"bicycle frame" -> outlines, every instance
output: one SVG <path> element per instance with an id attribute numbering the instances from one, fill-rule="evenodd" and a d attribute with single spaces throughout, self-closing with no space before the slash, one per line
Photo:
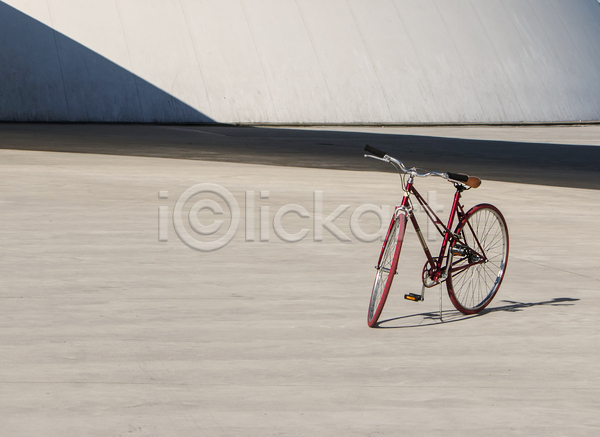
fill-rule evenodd
<path id="1" fill-rule="evenodd" d="M 415 230 L 431 268 L 428 273 L 432 283 L 431 285 L 425 285 L 425 274 L 423 277 L 423 284 L 428 288 L 439 284 L 445 280 L 450 274 L 463 270 L 473 265 L 485 262 L 486 258 L 484 253 L 475 253 L 478 260 L 461 266 L 461 267 L 453 271 L 449 264 L 444 265 L 444 259 L 448 260 L 449 258 L 447 253 L 455 241 L 460 242 L 462 237 L 451 231 L 456 216 L 459 223 L 466 214 L 463 207 L 460 202 L 461 194 L 466 188 L 458 184 L 455 184 L 456 190 L 448 220 L 447 225 L 444 224 L 414 186 L 414 176 L 410 175 L 404 188 L 405 194 L 400 205 L 396 207 L 395 212 L 394 219 L 400 214 L 404 214 L 411 222 Z M 433 223 L 443 239 L 438 257 L 434 258 L 426 242 L 414 213 L 410 195 L 414 196 L 425 212 L 429 220 Z M 475 236 L 475 238 L 481 251 L 481 246 Z"/>

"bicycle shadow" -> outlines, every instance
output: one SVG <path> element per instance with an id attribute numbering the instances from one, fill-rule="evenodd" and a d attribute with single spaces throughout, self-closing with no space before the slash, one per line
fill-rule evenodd
<path id="1" fill-rule="evenodd" d="M 391 318 L 378 322 L 375 328 L 386 329 L 393 329 L 412 328 L 458 322 L 481 316 L 487 314 L 500 311 L 509 312 L 515 312 L 522 311 L 526 308 L 543 305 L 560 306 L 572 306 L 575 302 L 581 300 L 574 298 L 555 298 L 549 301 L 535 302 L 528 303 L 505 300 L 501 301 L 509 304 L 508 305 L 486 308 L 477 314 L 469 315 L 463 314 L 457 310 L 442 310 L 442 318 L 440 318 L 440 312 L 436 311 L 420 313 L 399 317 Z M 381 326 L 396 321 L 406 321 L 411 323 L 392 326 Z"/>

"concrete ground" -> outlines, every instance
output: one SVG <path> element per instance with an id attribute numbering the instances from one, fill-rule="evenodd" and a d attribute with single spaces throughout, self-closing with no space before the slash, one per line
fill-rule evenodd
<path id="1" fill-rule="evenodd" d="M 0 233 L 2 242 L 0 308 L 0 435 L 5 436 L 309 436 L 421 435 L 428 436 L 597 436 L 600 431 L 599 307 L 600 303 L 600 244 L 596 225 L 600 214 L 597 162 L 576 161 L 596 152 L 598 126 L 549 128 L 424 128 L 409 130 L 345 129 L 269 129 L 136 126 L 0 125 Z M 504 212 L 511 236 L 508 271 L 497 297 L 480 316 L 464 316 L 454 310 L 443 290 L 443 323 L 439 318 L 439 290 L 430 290 L 422 304 L 403 300 L 405 292 L 420 292 L 419 277 L 425 260 L 413 231 L 408 234 L 401 256 L 401 267 L 377 330 L 366 327 L 366 312 L 381 241 L 360 242 L 352 216 L 362 204 L 394 205 L 401 195 L 397 176 L 353 161 L 343 141 L 358 142 L 370 135 L 388 140 L 387 148 L 401 151 L 400 136 L 437 138 L 443 155 L 432 158 L 431 170 L 471 171 L 479 163 L 487 176 L 480 188 L 464 193 L 464 205 L 491 202 Z M 218 184 L 231 194 L 240 212 L 239 228 L 228 245 L 209 253 L 188 246 L 222 237 L 232 218 L 224 201 L 212 193 L 198 193 L 186 203 L 181 194 L 200 182 Z M 213 236 L 196 234 L 188 222 L 188 208 L 205 196 L 223 207 L 223 228 Z M 469 145 L 482 153 L 460 157 L 442 141 L 494 139 L 512 150 L 512 159 L 491 165 L 500 152 L 483 150 L 484 142 Z M 350 241 L 340 241 L 327 228 L 318 242 L 319 224 L 314 222 L 316 192 L 322 192 L 325 217 L 342 205 L 350 205 L 333 223 Z M 441 179 L 418 180 L 421 193 L 435 192 L 441 216 L 448 214 L 453 187 Z M 294 138 L 304 137 L 305 152 L 329 141 L 328 162 L 309 165 L 308 153 L 293 151 Z M 306 237 L 294 244 L 272 223 L 279 210 L 290 203 L 309 217 L 288 212 L 280 221 L 288 235 L 307 229 Z M 183 219 L 187 245 L 176 234 L 172 223 L 177 202 L 186 204 Z M 359 230 L 372 234 L 380 227 L 377 215 L 368 212 L 358 220 Z M 238 129 L 246 129 L 249 144 L 267 143 L 258 153 L 271 165 L 259 165 Z M 542 150 L 545 143 L 550 151 L 537 171 L 531 150 Z M 526 178 L 508 162 L 521 162 L 534 173 Z M 208 226 L 216 217 L 202 211 L 199 225 Z M 438 166 L 444 155 L 452 165 L 450 169 Z M 230 156 L 217 155 L 219 140 Z M 421 166 L 427 153 L 415 149 Z M 567 162 L 568 174 L 559 171 L 561 162 Z M 550 186 L 553 175 L 563 181 Z"/>

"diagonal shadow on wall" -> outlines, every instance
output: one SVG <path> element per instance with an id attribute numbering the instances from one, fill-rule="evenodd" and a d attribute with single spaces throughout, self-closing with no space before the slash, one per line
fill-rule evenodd
<path id="1" fill-rule="evenodd" d="M 31 17 L 0 1 L 0 121 L 45 121 L 156 122 L 177 120 L 181 122 L 213 122 L 209 117 L 104 57 Z"/>

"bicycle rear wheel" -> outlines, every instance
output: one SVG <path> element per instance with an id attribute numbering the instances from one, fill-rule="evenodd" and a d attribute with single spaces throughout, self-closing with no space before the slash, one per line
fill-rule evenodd
<path id="1" fill-rule="evenodd" d="M 403 213 L 398 218 L 393 218 L 391 223 L 384 243 L 382 249 L 378 263 L 376 276 L 371 296 L 368 313 L 368 327 L 375 327 L 385 304 L 397 267 L 399 255 L 401 249 L 406 227 L 406 217 Z"/>
<path id="2" fill-rule="evenodd" d="M 508 257 L 509 243 L 507 225 L 500 211 L 492 205 L 486 204 L 480 204 L 470 209 L 458 225 L 455 232 L 462 238 L 454 241 L 449 251 L 448 260 L 450 267 L 446 283 L 449 296 L 455 308 L 465 314 L 475 314 L 484 309 L 496 295 L 505 274 Z"/>

